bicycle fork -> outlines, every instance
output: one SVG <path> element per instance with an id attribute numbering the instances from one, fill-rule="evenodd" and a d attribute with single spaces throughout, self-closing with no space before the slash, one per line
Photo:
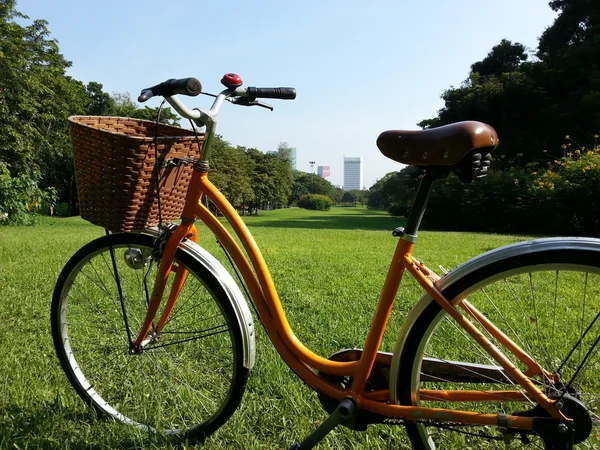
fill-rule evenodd
<path id="1" fill-rule="evenodd" d="M 139 333 L 132 345 L 132 352 L 137 353 L 142 352 L 144 347 L 149 341 L 148 336 L 151 330 L 158 334 L 167 322 L 176 303 L 187 276 L 188 272 L 182 265 L 178 265 L 175 269 L 176 274 L 170 290 L 169 296 L 157 325 L 153 324 L 161 304 L 168 279 L 174 268 L 174 262 L 175 254 L 180 243 L 186 238 L 196 242 L 198 234 L 196 228 L 193 223 L 184 223 L 178 227 L 168 239 L 163 253 L 156 276 L 148 308 L 143 324 Z"/>

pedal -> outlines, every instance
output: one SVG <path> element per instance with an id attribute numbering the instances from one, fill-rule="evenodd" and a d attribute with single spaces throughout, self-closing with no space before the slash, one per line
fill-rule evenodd
<path id="1" fill-rule="evenodd" d="M 338 425 L 344 422 L 353 416 L 357 410 L 355 402 L 350 398 L 344 398 L 330 416 L 314 431 L 300 443 L 295 443 L 290 446 L 288 450 L 308 450 L 314 447 L 331 431 Z"/>

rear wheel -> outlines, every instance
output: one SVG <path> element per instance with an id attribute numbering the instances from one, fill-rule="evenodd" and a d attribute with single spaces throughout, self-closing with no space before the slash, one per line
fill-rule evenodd
<path id="1" fill-rule="evenodd" d="M 151 332 L 152 341 L 146 345 L 143 352 L 135 354 L 130 351 L 130 339 L 135 339 L 144 319 L 159 261 L 154 248 L 154 238 L 145 234 L 125 233 L 106 236 L 87 244 L 74 255 L 62 271 L 54 291 L 51 315 L 53 339 L 58 358 L 69 380 L 83 400 L 99 412 L 122 422 L 152 431 L 190 438 L 201 438 L 213 432 L 230 417 L 238 405 L 244 391 L 249 371 L 243 365 L 242 335 L 232 307 L 221 284 L 198 260 L 181 248 L 177 251 L 174 268 L 187 269 L 189 273 L 169 320 L 159 334 Z M 166 297 L 175 274 L 173 272 L 167 284 Z"/>
<path id="2" fill-rule="evenodd" d="M 575 421 L 576 441 L 583 441 L 575 448 L 600 448 L 600 279 L 600 261 L 596 252 L 569 250 L 555 250 L 510 257 L 471 272 L 444 289 L 443 295 L 450 300 L 466 299 L 497 327 L 551 373 L 558 374 L 560 381 L 551 383 L 532 375 L 531 380 L 555 399 L 567 394 L 569 414 Z M 492 413 L 512 414 L 533 409 L 536 403 L 525 394 L 519 401 L 510 400 L 511 392 L 525 392 L 512 382 L 502 369 L 434 300 L 430 300 L 404 336 L 395 388 L 395 401 L 400 404 Z M 454 448 L 477 449 L 512 448 L 545 448 L 539 436 L 507 432 L 495 427 L 463 426 L 446 422 L 407 423 L 407 431 L 414 448 L 428 450 Z M 441 398 L 440 390 L 469 390 L 489 393 L 490 401 L 446 401 Z M 525 371 L 525 365 L 512 355 L 477 322 L 472 320 L 479 330 L 509 357 L 514 365 Z"/>

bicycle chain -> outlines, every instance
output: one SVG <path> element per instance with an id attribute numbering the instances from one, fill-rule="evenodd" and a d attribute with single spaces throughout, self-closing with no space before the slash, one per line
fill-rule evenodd
<path id="1" fill-rule="evenodd" d="M 505 439 L 503 436 L 496 436 L 488 434 L 470 432 L 457 429 L 459 427 L 472 427 L 475 425 L 447 422 L 440 422 L 420 420 L 416 421 L 409 421 L 405 419 L 393 418 L 385 418 L 382 423 L 388 425 L 398 425 L 405 426 L 408 422 L 412 423 L 414 422 L 426 425 L 426 426 L 440 428 L 467 435 L 479 437 L 491 440 L 501 441 Z"/>

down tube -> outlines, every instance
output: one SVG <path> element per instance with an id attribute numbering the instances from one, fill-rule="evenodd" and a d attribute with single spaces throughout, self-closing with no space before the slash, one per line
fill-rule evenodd
<path id="1" fill-rule="evenodd" d="M 259 314 L 261 322 L 265 327 L 272 342 L 285 362 L 304 382 L 313 388 L 324 393 L 333 398 L 342 399 L 346 393 L 335 386 L 326 382 L 321 378 L 306 364 L 298 359 L 283 341 L 281 335 L 266 326 L 266 321 L 273 321 L 269 308 L 254 273 L 245 256 L 231 236 L 216 217 L 203 205 L 198 205 L 196 214 L 209 228 L 213 234 L 225 248 L 230 255 L 243 276 Z M 349 373 L 348 363 L 338 364 L 340 372 Z"/>
<path id="2" fill-rule="evenodd" d="M 261 315 L 261 320 L 274 344 L 282 355 L 290 351 L 294 358 L 317 370 L 334 375 L 354 375 L 359 365 L 357 361 L 351 362 L 336 362 L 318 356 L 302 344 L 294 334 L 288 322 L 268 269 L 260 251 L 248 229 L 235 210 L 225 198 L 203 174 L 201 181 L 203 191 L 207 196 L 223 214 L 232 227 L 243 245 L 245 250 L 248 255 L 263 294 L 266 306 L 270 314 Z M 205 207 L 200 204 L 197 210 L 197 216 L 208 225 L 210 221 Z M 272 339 L 277 334 L 281 339 Z M 286 348 L 282 348 L 282 343 Z"/>

